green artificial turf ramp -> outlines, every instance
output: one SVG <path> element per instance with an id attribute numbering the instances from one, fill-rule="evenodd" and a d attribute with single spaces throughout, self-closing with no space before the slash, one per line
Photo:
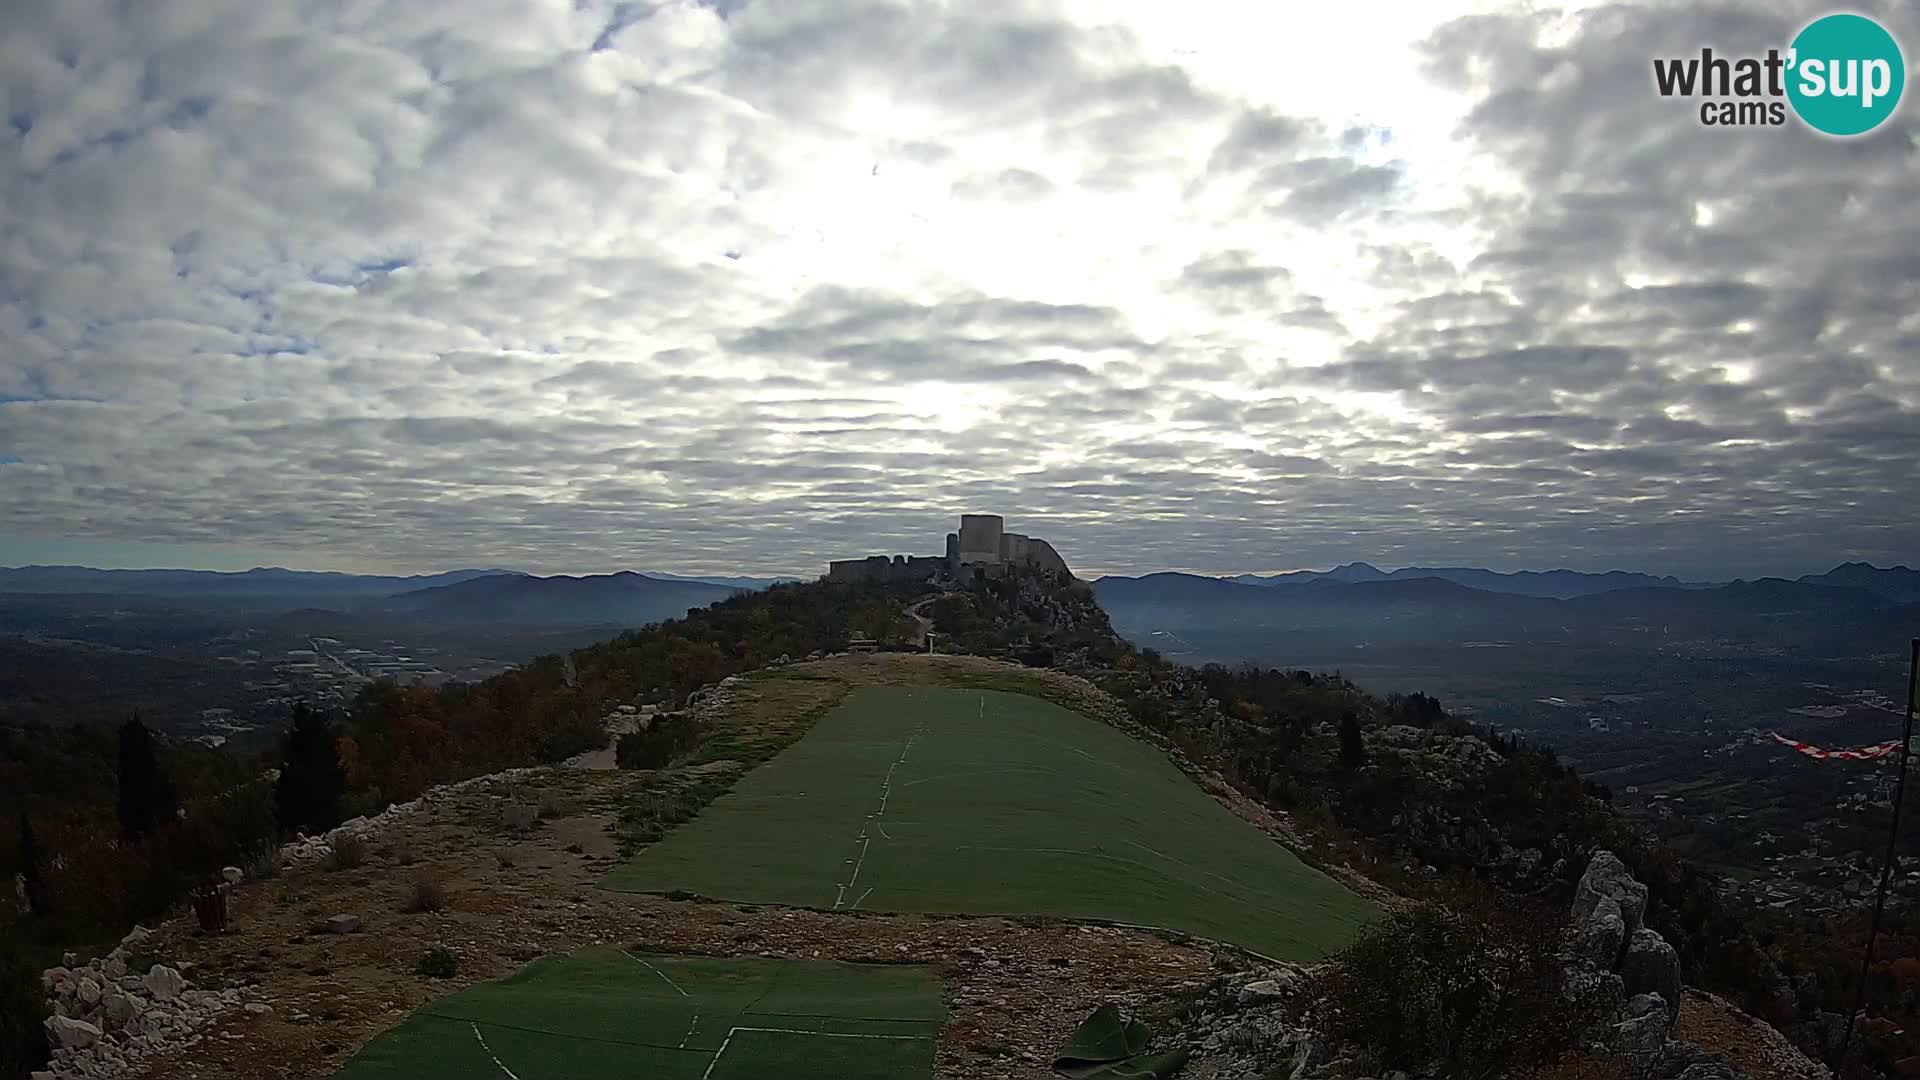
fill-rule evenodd
<path id="1" fill-rule="evenodd" d="M 717 899 L 846 910 L 1054 916 L 1164 927 L 1230 942 L 1282 960 L 1314 961 L 1343 946 L 1374 913 L 1369 905 L 1203 793 L 1158 750 L 1094 720 L 1034 697 L 990 691 L 923 688 L 862 688 L 804 738 L 746 777 L 694 819 L 609 873 L 602 885 L 612 890 L 662 893 L 682 890 Z"/>
<path id="2" fill-rule="evenodd" d="M 935 1037 L 945 1016 L 940 986 L 933 972 L 925 967 L 738 958 L 675 957 L 596 949 L 539 960 L 506 979 L 469 988 L 434 1002 L 374 1041 L 335 1075 L 335 1080 L 464 1080 L 512 1076 L 522 1080 L 720 1080 L 750 1076 L 802 1080 L 925 1080 L 931 1073 Z"/>

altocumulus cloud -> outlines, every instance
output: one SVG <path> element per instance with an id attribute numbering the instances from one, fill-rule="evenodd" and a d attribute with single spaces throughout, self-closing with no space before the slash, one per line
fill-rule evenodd
<path id="1" fill-rule="evenodd" d="M 10 6 L 0 63 L 0 497 L 9 535 L 315 552 L 339 568 L 515 564 L 544 569 L 810 570 L 840 553 L 928 548 L 952 511 L 996 508 L 1092 569 L 1271 569 L 1368 559 L 1718 573 L 1798 572 L 1843 557 L 1910 559 L 1920 538 L 1920 146 L 1912 103 L 1872 137 L 1840 144 L 1795 129 L 1712 132 L 1650 90 L 1650 57 L 1779 45 L 1820 8 L 1804 4 L 1644 4 L 1537 15 L 1486 3 L 1299 15 L 1234 4 L 767 2 L 64 2 Z M 1905 42 L 1920 42 L 1915 14 L 1890 2 L 1869 8 Z M 1323 43 L 1376 41 L 1367 79 Z"/>

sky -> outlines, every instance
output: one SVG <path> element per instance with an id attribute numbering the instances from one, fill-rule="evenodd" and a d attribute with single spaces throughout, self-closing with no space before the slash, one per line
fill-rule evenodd
<path id="1" fill-rule="evenodd" d="M 1834 140 L 1800 125 L 1716 129 L 1653 89 L 1652 58 L 1779 49 L 1825 7 L 1802 3 L 1511 4 L 789 0 L 313 0 L 0 3 L 0 562 L 396 571 L 497 565 L 539 571 L 818 572 L 837 556 L 936 552 L 960 512 L 1001 512 L 1009 529 L 1048 538 L 1079 572 L 1265 572 L 1343 563 L 1634 570 L 1718 578 L 1816 572 L 1844 560 L 1914 563 L 1920 554 L 1920 112 L 1910 99 L 1870 135 Z M 1859 4 L 1916 55 L 1920 13 L 1887 0 Z"/>

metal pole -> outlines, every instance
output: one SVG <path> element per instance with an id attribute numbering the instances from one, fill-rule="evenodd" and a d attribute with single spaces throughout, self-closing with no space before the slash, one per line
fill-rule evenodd
<path id="1" fill-rule="evenodd" d="M 1875 944 L 1896 859 L 1896 844 L 1901 820 L 1904 790 L 1916 709 L 1916 694 L 1920 687 L 1920 637 L 1911 642 L 1909 681 L 1900 758 L 1893 803 L 1893 815 L 1889 830 L 1886 852 L 1857 989 L 1854 1008 L 1849 1013 L 1843 1041 L 1832 1065 L 1837 1076 L 1843 1068 L 1857 1017 L 1862 1011 Z"/>

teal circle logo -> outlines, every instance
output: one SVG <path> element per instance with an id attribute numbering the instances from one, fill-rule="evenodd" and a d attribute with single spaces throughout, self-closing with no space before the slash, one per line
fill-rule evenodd
<path id="1" fill-rule="evenodd" d="M 1875 21 L 1853 13 L 1826 15 L 1803 28 L 1790 45 L 1787 94 L 1795 111 L 1808 125 L 1825 134 L 1844 137 L 1862 134 L 1876 128 L 1892 114 L 1902 95 L 1905 79 L 1904 59 L 1895 38 Z"/>

